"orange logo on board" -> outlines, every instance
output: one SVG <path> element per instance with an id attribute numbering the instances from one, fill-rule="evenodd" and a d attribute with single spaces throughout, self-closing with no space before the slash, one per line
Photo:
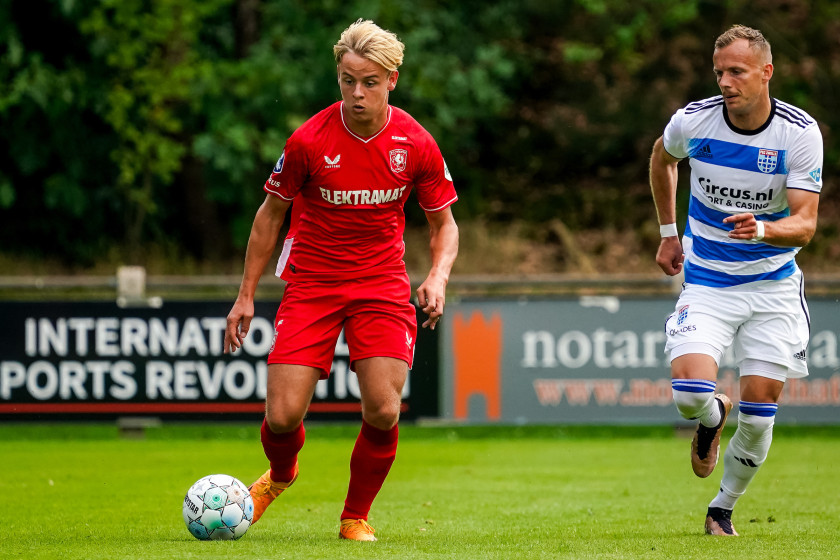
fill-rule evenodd
<path id="1" fill-rule="evenodd" d="M 453 319 L 454 402 L 454 419 L 467 419 L 470 399 L 477 394 L 484 398 L 487 419 L 496 420 L 501 419 L 501 363 L 502 341 L 502 319 L 498 313 L 493 313 L 488 322 L 481 312 L 475 311 L 466 322 L 463 313 L 456 313 Z"/>

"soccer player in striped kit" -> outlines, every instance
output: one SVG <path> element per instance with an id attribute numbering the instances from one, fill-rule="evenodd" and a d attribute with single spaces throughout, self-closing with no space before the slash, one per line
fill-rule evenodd
<path id="1" fill-rule="evenodd" d="M 404 204 L 413 189 L 430 225 L 431 271 L 417 290 L 418 304 L 429 317 L 421 326 L 434 328 L 444 312 L 445 289 L 458 247 L 458 229 L 449 206 L 458 199 L 452 181 L 436 142 L 409 114 L 387 103 L 397 84 L 404 46 L 393 33 L 361 18 L 343 32 L 333 50 L 342 99 L 316 114 L 293 133 L 263 189 L 268 193 L 254 220 L 246 254 L 244 274 L 238 297 L 226 321 L 225 352 L 240 348 L 254 313 L 253 299 L 258 281 L 274 250 L 287 210 L 292 207 L 290 227 L 276 271 L 287 283 L 275 322 L 275 342 L 268 358 L 266 413 L 260 436 L 270 467 L 249 489 L 255 504 L 254 523 L 260 518 L 270 503 L 298 477 L 298 454 L 305 440 L 303 421 L 318 381 L 329 376 L 336 342 L 343 327 L 349 349 L 352 368 L 357 373 L 362 403 L 362 426 L 350 459 L 350 481 L 339 529 L 340 538 L 375 542 L 374 529 L 367 523 L 369 510 L 396 456 L 401 395 L 413 357 L 417 328 L 409 281 L 403 260 Z"/>
<path id="2" fill-rule="evenodd" d="M 666 320 L 666 349 L 671 361 L 673 396 L 680 415 L 700 421 L 691 446 L 691 463 L 696 476 L 709 477 L 717 463 L 721 431 L 733 405 L 725 394 L 714 394 L 719 363 L 726 350 L 732 346 L 739 370 L 740 398 L 737 430 L 725 450 L 720 490 L 709 506 L 704 528 L 708 534 L 737 536 L 731 520 L 732 509 L 768 455 L 778 402 L 786 379 L 807 376 L 806 350 L 809 338 L 809 318 L 803 290 L 803 276 L 794 259 L 797 252 L 810 241 L 816 231 L 823 151 L 821 134 L 815 120 L 799 108 L 770 97 L 769 84 L 774 71 L 770 46 L 760 31 L 736 24 L 717 38 L 712 61 L 721 95 L 692 103 L 677 111 L 654 146 L 650 164 L 650 179 L 662 237 L 656 260 L 665 273 L 673 276 L 684 270 L 685 284 L 674 311 Z M 688 219 L 681 243 L 677 233 L 675 203 L 679 160 L 689 158 L 691 169 Z"/>

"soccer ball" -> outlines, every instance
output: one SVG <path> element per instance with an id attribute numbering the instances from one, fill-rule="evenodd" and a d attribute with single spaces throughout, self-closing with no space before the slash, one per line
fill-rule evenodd
<path id="1" fill-rule="evenodd" d="M 247 488 L 243 483 L 234 477 L 222 474 L 205 476 L 199 480 L 188 490 L 183 503 L 183 517 L 189 531 L 196 538 L 202 540 L 228 540 L 241 538 L 251 525 L 254 509 L 253 501 Z"/>

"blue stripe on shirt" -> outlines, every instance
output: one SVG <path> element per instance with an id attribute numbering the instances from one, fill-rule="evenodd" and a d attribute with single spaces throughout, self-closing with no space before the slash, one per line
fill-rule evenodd
<path id="1" fill-rule="evenodd" d="M 758 147 L 750 146 L 708 138 L 691 138 L 688 142 L 688 157 L 713 165 L 771 175 L 788 173 L 785 150 L 767 150 L 764 155 L 760 153 L 762 149 Z M 775 158 L 772 157 L 772 152 L 775 152 Z M 760 159 L 763 163 L 759 167 Z M 770 172 L 766 170 L 771 167 Z"/>
<path id="2" fill-rule="evenodd" d="M 796 269 L 795 261 L 792 259 L 776 270 L 764 273 L 749 275 L 734 275 L 719 271 L 712 270 L 687 261 L 684 263 L 685 280 L 687 283 L 715 287 L 730 287 L 752 282 L 767 280 L 780 280 L 788 277 L 795 273 Z M 696 235 L 694 241 L 696 244 Z"/>
<path id="3" fill-rule="evenodd" d="M 789 247 L 779 247 L 768 245 L 763 243 L 755 244 L 729 243 L 714 241 L 698 236 L 693 236 L 692 252 L 704 260 L 713 260 L 727 262 L 752 262 L 790 252 L 794 252 L 797 248 Z"/>

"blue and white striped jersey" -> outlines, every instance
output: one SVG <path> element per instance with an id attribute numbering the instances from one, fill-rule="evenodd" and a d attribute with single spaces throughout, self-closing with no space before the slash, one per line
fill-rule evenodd
<path id="1" fill-rule="evenodd" d="M 790 215 L 786 189 L 800 189 L 818 193 L 822 186 L 821 170 L 823 155 L 822 137 L 815 120 L 802 110 L 773 98 L 771 115 L 765 124 L 755 131 L 740 130 L 731 123 L 725 110 L 722 95 L 689 104 L 675 113 L 665 130 L 663 137 L 664 147 L 676 159 L 690 158 L 691 174 L 691 192 L 688 220 L 683 239 L 685 282 L 716 287 L 735 286 L 751 282 L 784 279 L 798 271 L 794 258 L 800 247 L 777 247 L 762 242 L 729 239 L 728 234 L 734 227 L 721 221 L 729 215 L 751 211 L 759 220 L 774 221 Z"/>

